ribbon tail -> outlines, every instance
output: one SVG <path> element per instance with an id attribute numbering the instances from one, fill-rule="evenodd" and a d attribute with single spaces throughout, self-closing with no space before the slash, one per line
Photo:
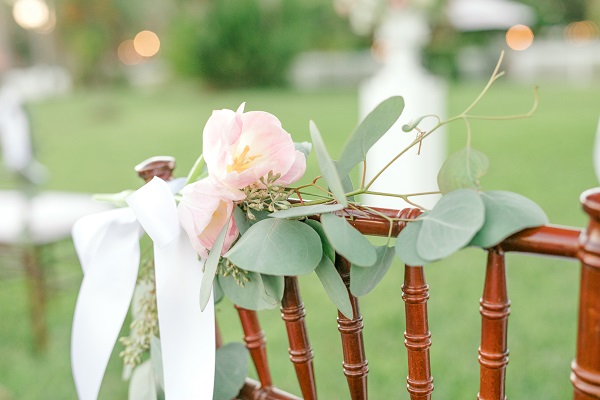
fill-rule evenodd
<path id="1" fill-rule="evenodd" d="M 136 283 L 140 257 L 139 241 L 140 227 L 133 213 L 128 209 L 119 209 L 81 219 L 74 228 L 74 239 L 85 273 L 76 304 L 73 321 L 71 341 L 71 358 L 73 375 L 79 399 L 84 400 L 92 400 L 97 398 L 109 358 L 128 310 Z"/>
<path id="2" fill-rule="evenodd" d="M 211 399 L 213 394 L 215 366 L 215 336 L 214 303 L 212 298 L 203 313 L 200 308 L 200 287 L 203 275 L 201 263 L 187 236 L 179 225 L 176 204 L 168 185 L 162 179 L 154 178 L 126 200 L 142 225 L 154 242 L 157 301 L 166 399 Z"/>
<path id="3" fill-rule="evenodd" d="M 155 247 L 156 284 L 158 309 L 166 399 L 212 399 L 214 382 L 215 364 L 215 335 L 214 304 L 212 296 L 205 310 L 201 312 L 199 303 L 200 287 L 203 275 L 202 266 L 186 235 L 180 235 L 177 239 L 163 248 Z"/>

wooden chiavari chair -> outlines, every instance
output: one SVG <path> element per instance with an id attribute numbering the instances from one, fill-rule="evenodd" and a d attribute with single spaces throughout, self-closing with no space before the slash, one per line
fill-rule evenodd
<path id="1" fill-rule="evenodd" d="M 600 399 L 600 188 L 582 193 L 581 202 L 589 218 L 589 224 L 585 230 L 551 225 L 524 230 L 508 238 L 493 248 L 487 250 L 488 254 L 483 293 L 480 302 L 481 326 L 481 339 L 479 349 L 480 381 L 478 400 L 504 400 L 506 372 L 508 362 L 507 333 L 510 304 L 507 288 L 505 253 L 514 252 L 578 259 L 581 263 L 581 276 L 579 296 L 579 317 L 575 358 L 572 363 L 571 381 L 573 385 L 573 400 Z M 431 400 L 434 387 L 430 360 L 431 334 L 429 330 L 427 302 L 430 296 L 423 267 L 405 265 L 402 298 L 405 304 L 406 331 L 404 335 L 408 364 L 407 389 L 410 400 Z M 294 366 L 303 399 L 308 400 L 317 399 L 313 355 L 305 322 L 305 312 L 296 276 L 285 277 L 285 287 L 281 310 L 289 341 L 289 357 Z M 338 325 L 343 351 L 343 368 L 352 400 L 368 399 L 367 380 L 369 370 L 362 333 L 363 325 L 358 299 L 351 295 L 349 288 L 349 262 L 337 254 L 335 266 L 347 286 L 353 309 L 353 318 L 349 319 L 338 313 Z M 282 391 L 273 384 L 266 355 L 266 341 L 258 319 L 257 312 L 237 307 L 244 334 L 244 339 L 257 372 L 258 382 L 248 378 L 238 397 L 242 400 L 298 400 L 297 396 Z M 382 217 L 353 214 L 350 209 L 338 213 L 348 217 L 349 222 L 364 234 L 387 237 L 390 223 Z M 168 178 L 171 172 L 167 165 L 158 161 L 139 172 L 146 180 L 157 174 Z M 377 209 L 388 217 L 414 219 L 421 213 L 418 209 L 399 210 Z M 397 236 L 407 223 L 401 221 L 391 228 L 393 236 Z"/>

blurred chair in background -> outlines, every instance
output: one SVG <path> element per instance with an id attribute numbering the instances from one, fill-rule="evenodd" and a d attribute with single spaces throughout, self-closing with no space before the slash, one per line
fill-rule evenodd
<path id="1" fill-rule="evenodd" d="M 45 314 L 46 302 L 46 290 L 42 250 L 46 246 L 70 238 L 72 225 L 76 220 L 84 215 L 105 210 L 108 206 L 94 201 L 89 194 L 39 190 L 40 186 L 47 178 L 46 168 L 35 160 L 33 152 L 30 121 L 26 112 L 19 91 L 11 87 L 0 87 L 0 142 L 3 164 L 12 177 L 11 190 L 0 190 L 0 250 L 19 262 L 25 270 L 29 292 L 29 303 L 35 348 L 42 351 L 47 345 L 47 331 Z"/>

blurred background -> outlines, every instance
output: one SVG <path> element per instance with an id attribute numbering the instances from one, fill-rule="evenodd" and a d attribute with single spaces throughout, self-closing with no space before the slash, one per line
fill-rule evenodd
<path id="1" fill-rule="evenodd" d="M 453 116 L 465 109 L 483 88 L 503 50 L 506 75 L 496 83 L 473 112 L 479 115 L 522 114 L 531 108 L 534 84 L 540 86 L 540 105 L 533 117 L 525 120 L 472 122 L 473 146 L 489 155 L 491 166 L 483 188 L 517 191 L 539 203 L 554 223 L 584 227 L 586 220 L 577 202 L 581 191 L 597 186 L 592 154 L 600 110 L 600 0 L 447 0 L 0 0 L 0 234 L 0 399 L 76 399 L 69 363 L 70 324 L 82 274 L 67 232 L 72 215 L 61 217 L 61 231 L 52 226 L 48 237 L 36 237 L 37 221 L 51 222 L 68 209 L 83 215 L 96 207 L 82 202 L 92 193 L 110 193 L 142 186 L 132 167 L 152 155 L 171 155 L 178 159 L 177 175 L 184 176 L 202 150 L 201 130 L 213 109 L 235 109 L 244 101 L 248 110 L 264 110 L 277 115 L 296 141 L 309 140 L 308 120 L 317 122 L 332 156 L 336 158 L 347 136 L 377 99 L 392 89 L 407 98 L 407 119 L 420 115 L 408 105 L 419 104 L 419 112 Z M 569 371 L 575 342 L 578 267 L 576 262 L 509 256 L 509 292 L 511 303 L 507 397 L 563 400 L 570 397 Z M 435 397 L 447 399 L 474 398 L 478 388 L 479 299 L 482 288 L 485 254 L 470 249 L 426 269 L 431 288 L 430 309 Z M 406 360 L 402 339 L 404 307 L 401 298 L 402 267 L 398 261 L 383 282 L 361 301 L 372 399 L 405 399 Z M 312 276 L 301 280 L 321 399 L 348 398 L 341 368 L 341 351 L 333 307 Z M 261 312 L 275 384 L 298 395 L 299 391 L 288 356 L 285 332 L 277 311 Z M 116 347 L 99 397 L 105 399 L 127 398 L 127 383 L 121 379 L 120 343 Z M 440 143 L 423 143 L 422 156 L 450 153 L 464 146 L 466 135 L 463 124 L 451 125 Z M 229 304 L 217 306 L 224 339 L 241 341 L 242 333 Z M 310 181 L 319 173 L 312 155 L 304 181 Z M 404 167 L 403 175 L 418 175 L 424 167 Z M 45 209 L 51 194 L 54 206 Z M 38 205 L 44 210 L 31 214 Z"/>

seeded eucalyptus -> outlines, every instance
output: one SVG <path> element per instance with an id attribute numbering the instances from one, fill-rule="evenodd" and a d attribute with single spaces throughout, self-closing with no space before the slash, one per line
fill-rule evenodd
<path id="1" fill-rule="evenodd" d="M 250 281 L 250 278 L 248 277 L 249 273 L 248 271 L 238 267 L 228 259 L 222 257 L 219 262 L 217 273 L 218 274 L 225 277 L 231 276 L 239 286 L 244 287 L 246 283 Z"/>
<path id="2" fill-rule="evenodd" d="M 262 185 L 252 185 L 243 189 L 246 197 L 241 205 L 247 215 L 248 219 L 252 220 L 256 219 L 251 210 L 262 211 L 267 210 L 271 212 L 288 209 L 291 205 L 288 200 L 289 196 L 293 193 L 293 190 L 288 190 L 281 185 L 275 183 L 281 176 L 281 174 L 274 174 L 271 170 L 266 177 L 259 178 Z"/>
<path id="3" fill-rule="evenodd" d="M 159 333 L 154 266 L 154 259 L 151 253 L 141 265 L 133 301 L 133 311 L 134 319 L 130 325 L 130 335 L 125 337 L 120 337 L 119 342 L 126 347 L 119 355 L 123 360 L 124 366 L 133 368 L 140 364 L 142 360 L 142 355 L 150 348 L 151 338 L 154 336 L 158 337 Z"/>

